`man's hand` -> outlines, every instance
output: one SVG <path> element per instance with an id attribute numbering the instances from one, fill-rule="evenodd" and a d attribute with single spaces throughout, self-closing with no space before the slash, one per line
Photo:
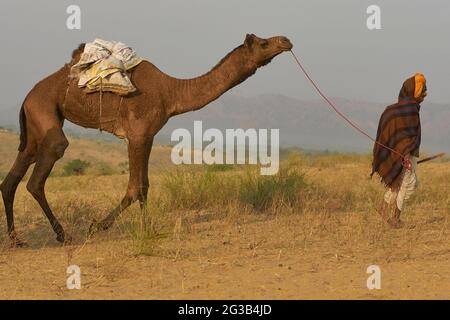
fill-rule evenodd
<path id="1" fill-rule="evenodd" d="M 412 170 L 412 164 L 410 160 L 410 156 L 408 153 L 408 155 L 404 157 L 403 162 L 403 164 L 404 168 L 410 171 Z"/>

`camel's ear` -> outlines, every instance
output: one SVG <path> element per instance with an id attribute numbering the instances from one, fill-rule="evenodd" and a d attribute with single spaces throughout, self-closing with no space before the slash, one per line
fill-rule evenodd
<path id="1" fill-rule="evenodd" d="M 254 34 L 247 34 L 245 40 L 244 44 L 249 47 L 253 44 L 255 36 Z"/>

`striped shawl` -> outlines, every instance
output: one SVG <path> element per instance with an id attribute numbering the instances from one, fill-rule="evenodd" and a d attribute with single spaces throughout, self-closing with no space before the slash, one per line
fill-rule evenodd
<path id="1" fill-rule="evenodd" d="M 421 129 L 419 113 L 421 107 L 414 98 L 414 82 L 411 83 L 411 79 L 408 79 L 403 86 L 399 96 L 399 102 L 386 108 L 382 114 L 379 123 L 377 133 L 377 141 L 397 151 L 404 156 L 411 154 L 418 156 L 421 140 Z M 371 177 L 375 172 L 381 177 L 381 181 L 388 187 L 393 188 L 398 188 L 401 183 L 401 175 L 403 168 L 403 159 L 397 154 L 377 144 L 374 144 L 372 170 Z"/>

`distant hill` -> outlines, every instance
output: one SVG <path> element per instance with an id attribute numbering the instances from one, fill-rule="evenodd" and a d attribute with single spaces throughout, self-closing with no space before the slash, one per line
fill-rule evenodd
<path id="1" fill-rule="evenodd" d="M 252 97 L 242 97 L 226 94 L 217 101 L 202 110 L 182 115 L 170 120 L 161 133 L 169 136 L 174 129 L 182 127 L 192 129 L 194 120 L 202 120 L 204 130 L 211 127 L 220 129 L 231 128 L 280 128 L 280 142 L 283 147 L 295 146 L 305 149 L 348 151 L 370 151 L 372 147 L 372 142 L 351 128 L 340 118 L 323 101 L 304 101 L 280 95 L 260 95 Z M 423 129 L 423 149 L 429 151 L 450 151 L 450 105 L 443 105 L 428 103 L 422 105 L 421 117 Z M 336 97 L 333 101 L 340 107 L 342 112 L 348 116 L 370 134 L 375 137 L 379 118 L 386 105 L 361 101 L 352 101 Z"/>
<path id="2" fill-rule="evenodd" d="M 11 107 L 5 110 L 0 110 L 0 126 L 5 128 L 18 129 L 19 123 L 19 114 L 20 106 L 15 106 L 17 107 Z"/>
<path id="3" fill-rule="evenodd" d="M 305 149 L 321 150 L 358 151 L 366 152 L 371 150 L 373 144 L 365 137 L 360 135 L 340 118 L 322 101 L 306 101 L 279 95 L 268 94 L 251 97 L 242 97 L 228 93 L 202 110 L 178 116 L 169 121 L 156 138 L 156 142 L 162 144 L 170 144 L 170 135 L 175 128 L 183 128 L 192 129 L 194 120 L 202 120 L 204 130 L 208 128 L 217 128 L 223 130 L 229 128 L 280 128 L 280 142 L 283 147 L 293 146 Z M 450 152 L 450 105 L 444 105 L 425 102 L 422 106 L 421 116 L 423 129 L 423 149 L 430 152 L 439 151 Z M 362 101 L 352 101 L 340 98 L 333 99 L 341 109 L 348 116 L 375 137 L 379 117 L 386 105 Z M 71 124 L 66 124 L 67 129 L 71 134 L 109 140 L 113 136 L 93 130 L 87 130 Z M 1 113 L 0 126 L 17 128 L 19 106 Z"/>

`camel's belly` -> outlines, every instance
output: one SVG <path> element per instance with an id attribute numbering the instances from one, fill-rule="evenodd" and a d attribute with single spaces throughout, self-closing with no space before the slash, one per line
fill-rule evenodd
<path id="1" fill-rule="evenodd" d="M 66 95 L 61 111 L 66 119 L 71 122 L 86 128 L 91 128 L 98 129 L 112 133 L 121 138 L 125 138 L 126 136 L 122 121 L 123 104 L 119 95 L 107 92 L 99 93 L 85 93 L 80 89 L 76 85 L 73 81 Z"/>

